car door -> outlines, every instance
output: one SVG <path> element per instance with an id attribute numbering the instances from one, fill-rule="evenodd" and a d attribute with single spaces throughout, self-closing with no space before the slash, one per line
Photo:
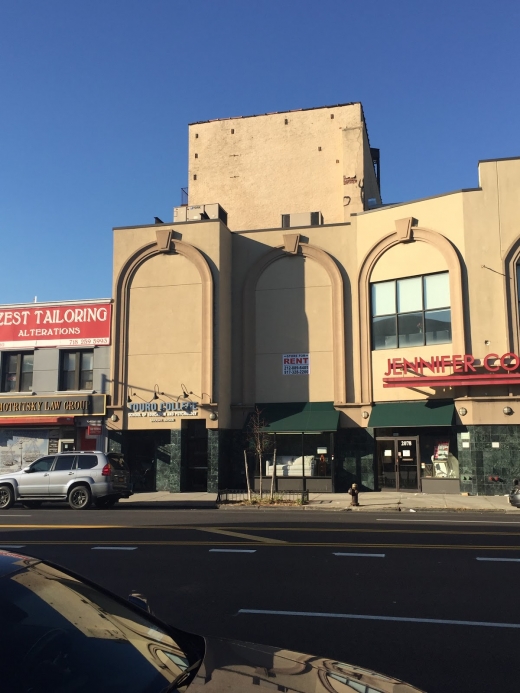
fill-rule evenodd
<path id="1" fill-rule="evenodd" d="M 67 486 L 71 480 L 75 477 L 76 471 L 74 470 L 76 454 L 65 454 L 57 456 L 54 465 L 49 474 L 49 496 L 65 495 Z"/>
<path id="2" fill-rule="evenodd" d="M 21 497 L 30 496 L 44 496 L 48 495 L 50 470 L 56 456 L 53 455 L 40 458 L 30 465 L 27 472 L 23 472 L 18 478 L 19 494 Z"/>

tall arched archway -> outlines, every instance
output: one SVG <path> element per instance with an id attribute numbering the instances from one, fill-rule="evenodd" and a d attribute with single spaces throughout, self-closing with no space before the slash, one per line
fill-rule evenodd
<path id="1" fill-rule="evenodd" d="M 260 276 L 270 265 L 280 259 L 298 255 L 314 260 L 326 270 L 332 287 L 332 323 L 334 398 L 335 403 L 344 403 L 346 396 L 344 312 L 343 281 L 340 271 L 332 257 L 321 249 L 306 243 L 300 243 L 297 237 L 284 246 L 278 246 L 267 252 L 255 262 L 249 271 L 243 287 L 242 298 L 242 313 L 243 335 L 242 395 L 243 403 L 251 405 L 255 403 L 255 359 L 256 337 L 256 306 L 255 293 Z"/>
<path id="2" fill-rule="evenodd" d="M 520 263 L 520 237 L 511 244 L 504 257 L 504 285 L 506 301 L 507 322 L 508 334 L 509 350 L 514 353 L 518 354 L 520 349 L 520 312 L 519 303 L 520 299 L 517 267 Z"/>
<path id="3" fill-rule="evenodd" d="M 165 237 L 158 235 L 157 242 L 146 244 L 133 253 L 123 266 L 117 278 L 115 289 L 115 305 L 113 321 L 113 339 L 114 345 L 112 365 L 113 387 L 112 394 L 114 407 L 124 407 L 126 392 L 126 359 L 128 350 L 129 302 L 132 279 L 139 268 L 148 260 L 162 253 L 177 253 L 188 259 L 197 268 L 202 284 L 202 348 L 201 379 L 202 389 L 213 401 L 213 279 L 209 265 L 200 251 L 188 243 L 171 239 L 171 230 Z"/>
<path id="4" fill-rule="evenodd" d="M 386 236 L 373 246 L 362 262 L 358 277 L 358 291 L 359 313 L 355 329 L 357 333 L 356 340 L 359 350 L 359 368 L 360 378 L 356 385 L 356 400 L 369 404 L 372 400 L 372 347 L 371 342 L 370 283 L 372 273 L 379 259 L 392 247 L 400 243 L 422 242 L 430 244 L 436 248 L 444 258 L 450 277 L 451 309 L 452 313 L 452 335 L 453 353 L 465 354 L 464 302 L 461 265 L 456 249 L 448 239 L 435 231 L 419 227 L 412 227 L 412 218 L 396 221 L 397 231 Z"/>

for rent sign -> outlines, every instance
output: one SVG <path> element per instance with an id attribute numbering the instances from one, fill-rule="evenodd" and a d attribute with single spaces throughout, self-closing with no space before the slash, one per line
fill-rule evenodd
<path id="1" fill-rule="evenodd" d="M 294 353 L 292 354 L 283 354 L 282 371 L 283 375 L 310 375 L 310 361 L 308 353 Z"/>
<path id="2" fill-rule="evenodd" d="M 111 307 L 110 303 L 96 303 L 86 302 L 74 304 L 39 304 L 23 306 L 4 307 L 0 309 L 0 348 L 21 348 L 61 346 L 89 346 L 110 344 Z"/>

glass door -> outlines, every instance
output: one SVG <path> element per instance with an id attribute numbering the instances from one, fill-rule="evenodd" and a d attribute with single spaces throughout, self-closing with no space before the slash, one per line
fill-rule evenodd
<path id="1" fill-rule="evenodd" d="M 392 438 L 381 438 L 376 440 L 376 449 L 378 472 L 378 485 L 381 490 L 392 490 L 397 491 L 418 490 L 419 481 L 418 464 L 418 437 L 394 437 Z"/>
<path id="2" fill-rule="evenodd" d="M 397 490 L 397 474 L 396 451 L 395 439 L 379 439 L 376 441 L 377 447 L 378 483 L 379 490 Z"/>
<path id="3" fill-rule="evenodd" d="M 417 490 L 419 477 L 418 470 L 418 457 L 417 452 L 418 442 L 418 438 L 396 438 L 397 461 L 398 490 Z"/>

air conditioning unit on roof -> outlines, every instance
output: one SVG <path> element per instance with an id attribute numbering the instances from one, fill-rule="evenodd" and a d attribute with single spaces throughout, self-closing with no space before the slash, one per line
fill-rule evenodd
<path id="1" fill-rule="evenodd" d="M 227 224 L 227 212 L 217 203 L 211 204 L 174 207 L 174 223 L 187 222 L 206 220 L 220 220 L 225 224 Z"/>

